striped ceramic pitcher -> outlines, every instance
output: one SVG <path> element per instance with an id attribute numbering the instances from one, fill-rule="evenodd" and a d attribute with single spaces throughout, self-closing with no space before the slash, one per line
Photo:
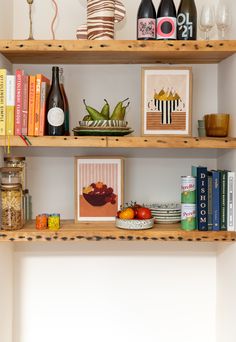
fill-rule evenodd
<path id="1" fill-rule="evenodd" d="M 123 20 L 125 16 L 125 8 L 121 1 L 117 0 L 103 0 L 99 1 L 95 0 L 87 0 L 87 25 L 82 25 L 78 28 L 77 33 L 77 39 L 90 39 L 105 40 L 114 39 L 114 23 L 117 23 Z"/>

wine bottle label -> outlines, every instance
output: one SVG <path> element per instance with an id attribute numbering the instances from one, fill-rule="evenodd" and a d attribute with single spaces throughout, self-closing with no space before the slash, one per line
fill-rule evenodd
<path id="1" fill-rule="evenodd" d="M 189 13 L 180 13 L 177 18 L 177 22 L 178 36 L 179 37 L 183 39 L 188 39 L 193 38 L 193 23 L 191 20 L 190 22 Z"/>
<path id="2" fill-rule="evenodd" d="M 156 20 L 151 18 L 140 18 L 142 19 L 138 19 L 138 39 L 143 38 L 150 38 L 155 39 L 155 33 L 156 29 L 155 24 L 156 26 Z"/>
<path id="3" fill-rule="evenodd" d="M 176 18 L 174 17 L 161 17 L 157 18 L 157 39 L 176 39 Z"/>
<path id="4" fill-rule="evenodd" d="M 54 107 L 49 110 L 47 115 L 47 119 L 50 125 L 53 126 L 57 127 L 62 125 L 64 123 L 65 117 L 64 111 L 60 108 L 58 107 Z"/>

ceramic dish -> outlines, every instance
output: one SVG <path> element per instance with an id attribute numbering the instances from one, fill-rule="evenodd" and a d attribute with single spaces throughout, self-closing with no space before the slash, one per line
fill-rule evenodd
<path id="1" fill-rule="evenodd" d="M 143 220 L 127 220 L 116 218 L 116 227 L 118 228 L 132 230 L 143 230 L 152 228 L 154 224 L 154 218 Z"/>
<path id="2" fill-rule="evenodd" d="M 73 129 L 74 135 L 77 136 L 124 136 L 132 133 L 134 131 L 130 129 L 130 130 L 125 129 L 123 130 L 103 130 L 105 129 L 94 130 L 87 128 L 89 129 L 82 129 L 76 130 L 78 129 Z"/>
<path id="3" fill-rule="evenodd" d="M 81 126 L 88 127 L 127 127 L 128 123 L 127 121 L 117 120 L 95 120 L 93 121 L 79 121 L 79 125 Z"/>
<path id="4" fill-rule="evenodd" d="M 175 211 L 180 211 L 181 209 L 181 205 L 178 203 L 162 203 L 158 204 L 152 204 L 147 206 L 152 210 L 161 211 L 170 211 L 168 212 Z"/>

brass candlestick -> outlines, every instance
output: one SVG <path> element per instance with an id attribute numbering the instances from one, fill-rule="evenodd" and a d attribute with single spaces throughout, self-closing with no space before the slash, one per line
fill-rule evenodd
<path id="1" fill-rule="evenodd" d="M 27 0 L 27 2 L 29 6 L 29 16 L 30 26 L 30 30 L 28 40 L 34 40 L 33 36 L 32 23 L 32 10 L 33 0 Z"/>

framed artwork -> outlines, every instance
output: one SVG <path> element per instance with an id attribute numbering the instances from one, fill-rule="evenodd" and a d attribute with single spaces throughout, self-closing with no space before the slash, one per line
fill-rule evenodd
<path id="1" fill-rule="evenodd" d="M 75 222 L 84 221 L 113 221 L 123 201 L 123 159 L 115 157 L 75 157 Z"/>
<path id="2" fill-rule="evenodd" d="M 191 120 L 192 94 L 192 72 L 191 68 L 144 68 L 142 70 L 142 135 L 162 135 L 183 136 L 187 136 L 191 135 L 192 124 Z"/>

